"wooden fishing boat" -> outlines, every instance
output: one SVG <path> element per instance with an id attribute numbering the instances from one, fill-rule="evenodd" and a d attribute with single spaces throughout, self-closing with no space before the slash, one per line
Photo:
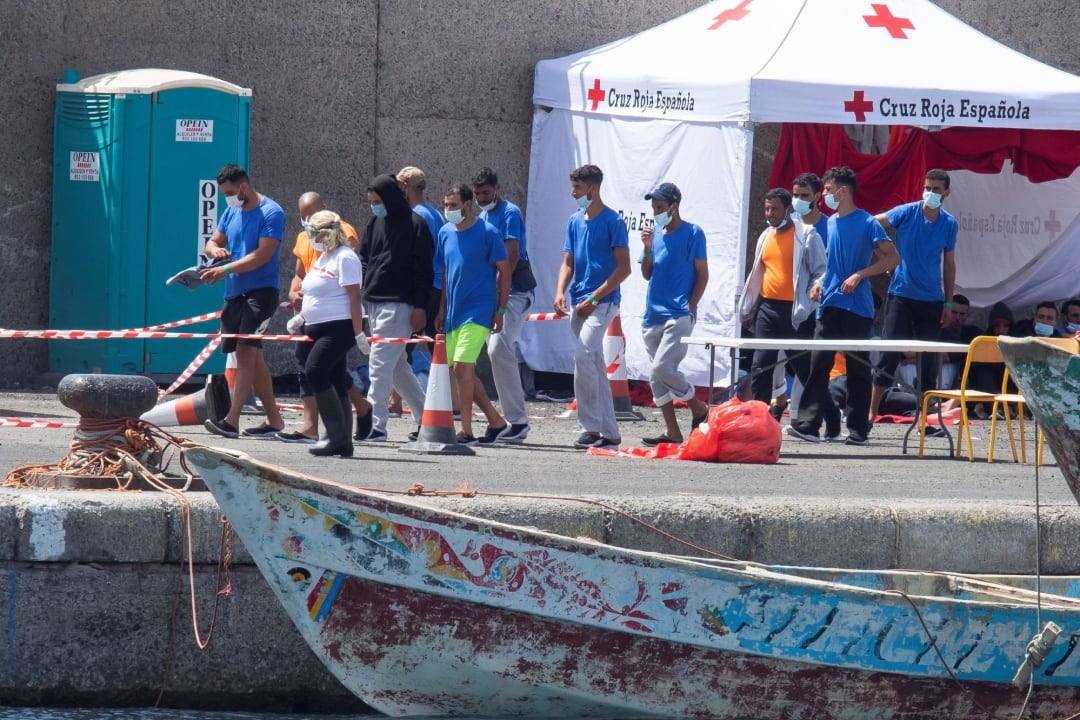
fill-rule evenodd
<path id="1" fill-rule="evenodd" d="M 1074 496 L 1080 501 L 1080 353 L 1080 343 L 1074 340 L 1048 341 L 1037 337 L 1021 338 L 1001 337 L 997 343 L 1012 378 L 1021 391 L 1025 401 L 1046 437 L 1046 441 Z"/>
<path id="2" fill-rule="evenodd" d="M 303 637 L 332 672 L 368 705 L 387 714 L 629 718 L 642 716 L 813 719 L 1015 718 L 1032 688 L 1026 719 L 1059 719 L 1080 709 L 1080 607 L 1078 578 L 1046 581 L 1039 596 L 1022 580 L 1003 582 L 938 573 L 854 571 L 776 567 L 634 551 L 457 514 L 412 499 L 366 491 L 258 462 L 243 454 L 194 445 L 185 448 L 186 461 L 205 481 Z M 1041 623 L 1056 623 L 1064 634 L 1033 673 L 1033 686 L 1011 684 Z"/>

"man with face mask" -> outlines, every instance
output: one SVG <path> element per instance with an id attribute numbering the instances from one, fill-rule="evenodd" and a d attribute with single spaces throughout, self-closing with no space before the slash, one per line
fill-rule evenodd
<path id="1" fill-rule="evenodd" d="M 1049 301 L 1042 301 L 1036 307 L 1033 318 L 1017 322 L 1011 329 L 1011 334 L 1018 336 L 1059 337 L 1064 335 L 1057 329 L 1057 321 L 1058 317 L 1056 305 Z"/>
<path id="2" fill-rule="evenodd" d="M 1080 297 L 1064 301 L 1061 307 L 1061 319 L 1063 334 L 1065 336 L 1080 335 Z"/>
<path id="3" fill-rule="evenodd" d="M 892 269 L 899 261 L 896 250 L 878 221 L 855 204 L 856 176 L 851 168 L 844 166 L 830 169 L 823 178 L 826 205 L 837 212 L 828 219 L 829 246 L 827 251 L 825 274 L 811 284 L 809 299 L 820 301 L 815 339 L 864 339 L 869 337 L 875 312 L 869 278 Z M 788 435 L 812 442 L 820 442 L 819 433 L 823 418 L 830 371 L 834 361 L 834 351 L 811 352 L 809 377 L 806 381 L 797 417 L 785 430 Z M 869 356 L 866 352 L 847 353 L 848 391 L 846 421 L 849 432 L 844 444 L 868 446 L 870 390 Z"/>
<path id="4" fill-rule="evenodd" d="M 886 299 L 883 338 L 892 340 L 903 339 L 935 340 L 939 337 L 942 326 L 949 324 L 955 283 L 955 250 L 958 227 L 956 219 L 941 206 L 948 194 L 950 182 L 947 172 L 939 169 L 933 169 L 926 173 L 922 200 L 898 206 L 875 217 L 895 243 L 901 261 L 893 274 Z M 885 392 L 894 382 L 894 375 L 900 354 L 884 353 L 875 368 L 869 415 L 871 423 L 877 414 Z M 927 382 L 936 377 L 937 356 L 933 353 L 923 353 L 921 376 Z"/>
<path id="5" fill-rule="evenodd" d="M 574 384 L 579 422 L 584 430 L 574 443 L 575 447 L 619 447 L 621 440 L 603 353 L 603 340 L 608 326 L 617 313 L 620 300 L 619 286 L 630 274 L 627 226 L 617 212 L 605 205 L 599 195 L 604 173 L 596 165 L 583 165 L 570 173 L 571 193 L 579 209 L 569 218 L 553 306 L 557 314 L 571 317 L 571 330 L 575 337 Z"/>
<path id="6" fill-rule="evenodd" d="M 476 204 L 482 209 L 479 218 L 493 225 L 502 234 L 509 265 L 512 271 L 510 291 L 506 303 L 501 332 L 491 334 L 487 342 L 487 350 L 493 378 L 502 412 L 511 426 L 500 438 L 500 442 L 519 443 L 526 438 L 530 430 L 516 347 L 527 313 L 533 302 L 535 283 L 528 260 L 524 218 L 519 207 L 502 197 L 498 176 L 491 168 L 483 167 L 476 171 L 471 182 Z"/>
<path id="7" fill-rule="evenodd" d="M 764 212 L 767 227 L 758 238 L 754 262 L 741 296 L 740 314 L 743 321 L 754 320 L 754 338 L 791 338 L 812 339 L 815 327 L 815 312 L 819 303 L 810 297 L 811 287 L 824 276 L 826 265 L 826 252 L 821 238 L 812 224 L 804 224 L 792 207 L 792 194 L 782 188 L 774 188 L 765 193 Z M 768 404 L 772 396 L 773 380 L 772 366 L 777 362 L 778 350 L 755 350 L 751 366 L 751 391 L 754 399 Z M 790 365 L 801 382 L 805 383 L 809 374 L 810 360 L 808 353 L 788 352 Z M 827 428 L 826 436 L 839 435 L 839 426 Z"/>
<path id="8" fill-rule="evenodd" d="M 384 174 L 375 178 L 366 193 L 374 217 L 368 223 L 359 251 L 364 273 L 363 297 L 372 335 L 377 337 L 406 338 L 426 325 L 426 306 L 433 282 L 434 243 L 427 223 L 411 209 L 394 175 Z M 422 416 L 426 394 L 405 358 L 405 345 L 397 343 L 372 343 L 369 361 L 369 375 L 371 382 L 368 398 L 373 407 L 373 427 L 367 438 L 368 442 L 381 442 L 387 440 L 388 400 L 395 387 L 411 408 L 413 418 L 418 421 Z"/>
<path id="9" fill-rule="evenodd" d="M 493 445 L 511 429 L 508 423 L 495 409 L 475 374 L 476 362 L 490 335 L 501 333 L 507 311 L 506 304 L 510 289 L 510 268 L 502 235 L 496 227 L 473 215 L 473 192 L 464 184 L 456 184 L 447 190 L 444 199 L 444 211 L 447 222 L 440 231 L 434 256 L 435 274 L 443 280 L 440 308 L 435 324 L 437 330 L 446 333 L 447 361 L 457 382 L 461 412 L 461 429 L 456 442 L 466 445 Z M 489 428 L 479 440 L 472 433 L 472 407 L 474 400 L 487 419 Z"/>
<path id="10" fill-rule="evenodd" d="M 277 309 L 279 294 L 279 252 L 285 224 L 285 214 L 277 203 L 254 189 L 245 170 L 233 163 L 223 167 L 216 178 L 227 205 L 214 233 L 205 245 L 205 254 L 216 259 L 230 258 L 230 263 L 202 271 L 201 280 L 212 284 L 225 278 L 225 303 L 221 317 L 221 332 L 231 334 L 262 334 Z M 236 352 L 237 368 L 230 409 L 224 418 L 208 418 L 203 425 L 211 432 L 229 438 L 239 437 L 239 420 L 245 401 L 253 388 L 266 413 L 266 422 L 243 431 L 244 437 L 273 438 L 285 426 L 273 394 L 272 377 L 266 364 L 260 340 L 227 338 L 221 344 L 222 353 Z"/>
<path id="11" fill-rule="evenodd" d="M 667 431 L 661 436 L 641 439 L 648 447 L 670 442 L 683 443 L 683 434 L 677 422 L 674 400 L 687 402 L 691 410 L 691 430 L 707 419 L 708 406 L 695 396 L 695 388 L 678 369 L 688 347 L 681 339 L 691 335 L 697 317 L 698 307 L 708 281 L 708 269 L 705 235 L 701 228 L 681 218 L 681 191 L 674 183 L 664 182 L 644 197 L 652 203 L 654 224 L 642 230 L 643 253 L 639 261 L 644 278 L 648 281 L 642 331 L 644 342 L 652 364 L 649 380 L 656 406 L 661 408 Z"/>
<path id="12" fill-rule="evenodd" d="M 828 217 L 820 211 L 819 206 L 822 184 L 821 178 L 812 172 L 806 172 L 797 176 L 793 182 L 792 197 L 793 210 L 804 225 L 812 225 L 817 232 L 825 248 L 828 248 L 827 227 Z"/>

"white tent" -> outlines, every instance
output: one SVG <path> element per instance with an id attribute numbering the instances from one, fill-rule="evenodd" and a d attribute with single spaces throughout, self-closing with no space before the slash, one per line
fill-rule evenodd
<path id="1" fill-rule="evenodd" d="M 546 311 L 553 297 L 567 218 L 576 208 L 569 194 L 568 172 L 584 163 L 598 164 L 606 173 L 601 195 L 629 223 L 632 259 L 640 253 L 640 226 L 652 213 L 644 194 L 661 181 L 674 181 L 683 190 L 683 217 L 703 227 L 709 240 L 710 282 L 695 335 L 737 335 L 734 302 L 742 284 L 748 218 L 755 236 L 761 226 L 759 205 L 747 197 L 755 122 L 775 122 L 1048 129 L 1080 129 L 1080 79 L 1023 55 L 983 35 L 926 0 L 719 0 L 632 37 L 567 57 L 537 63 L 527 227 L 530 253 L 538 279 L 537 310 Z M 564 322 L 530 323 L 523 338 L 526 359 L 538 369 L 572 372 L 572 342 Z M 645 377 L 648 368 L 639 330 L 645 284 L 637 271 L 623 286 L 622 317 L 627 336 L 627 368 L 631 377 Z M 966 200 L 955 182 L 949 206 L 958 217 L 983 211 L 974 191 Z M 1048 246 L 1012 259 L 1008 272 L 1044 263 Z M 707 380 L 706 354 L 692 354 L 684 365 L 699 385 Z M 1080 212 L 1080 200 L 1072 199 L 1070 207 L 1060 206 L 1055 221 L 1071 228 Z M 962 236 L 958 254 L 961 288 L 979 288 L 977 276 L 965 283 Z M 1068 233 L 1055 232 L 1056 248 Z M 1076 174 L 1069 187 L 1078 199 Z M 967 225 L 986 230 L 985 221 Z M 1060 251 L 1061 258 L 1080 253 Z"/>

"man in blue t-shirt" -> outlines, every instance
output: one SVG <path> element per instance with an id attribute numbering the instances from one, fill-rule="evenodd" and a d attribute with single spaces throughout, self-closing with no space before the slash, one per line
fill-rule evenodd
<path id="1" fill-rule="evenodd" d="M 643 253 L 639 261 L 643 276 L 648 282 L 645 311 L 642 324 L 643 339 L 652 364 L 649 378 L 655 405 L 661 409 L 666 428 L 664 435 L 641 439 L 648 447 L 670 442 L 682 444 L 683 435 L 677 421 L 674 405 L 676 399 L 688 402 L 692 415 L 691 430 L 707 419 L 708 407 L 695 396 L 695 388 L 678 369 L 688 349 L 681 339 L 690 335 L 697 318 L 698 306 L 709 278 L 705 235 L 701 228 L 681 218 L 681 190 L 674 184 L 666 181 L 644 197 L 652 202 L 653 224 L 642 230 Z"/>
<path id="2" fill-rule="evenodd" d="M 875 217 L 894 242 L 901 261 L 892 276 L 886 301 L 883 334 L 884 339 L 907 339 L 934 340 L 939 337 L 942 327 L 949 324 L 955 280 L 955 250 L 958 227 L 956 219 L 941 206 L 949 192 L 950 178 L 944 170 L 933 169 L 926 173 L 922 200 L 897 206 Z M 869 419 L 873 422 L 885 392 L 895 381 L 894 376 L 900 357 L 900 353 L 884 353 L 875 368 Z M 935 353 L 923 353 L 920 377 L 925 380 L 936 377 L 937 357 Z"/>
<path id="3" fill-rule="evenodd" d="M 533 288 L 535 284 L 529 265 L 524 219 L 520 208 L 502 197 L 498 176 L 490 167 L 482 167 L 473 174 L 472 188 L 477 206 L 481 209 L 480 218 L 494 226 L 502 235 L 511 272 L 511 285 L 501 332 L 491 334 L 487 343 L 492 375 L 502 412 L 511 427 L 500 439 L 501 442 L 521 443 L 530 431 L 516 347 L 527 313 L 534 300 Z"/>
<path id="4" fill-rule="evenodd" d="M 441 278 L 442 295 L 435 329 L 446 334 L 447 360 L 458 383 L 462 429 L 457 442 L 468 445 L 494 445 L 511 427 L 494 407 L 475 374 L 476 361 L 490 334 L 502 331 L 510 282 L 510 268 L 501 234 L 494 226 L 473 216 L 473 193 L 467 185 L 457 183 L 447 191 L 443 202 L 447 222 L 439 232 L 434 258 L 435 277 Z M 472 405 L 474 400 L 489 421 L 486 433 L 478 440 L 472 433 Z"/>
<path id="5" fill-rule="evenodd" d="M 256 334 L 263 333 L 277 309 L 279 294 L 279 253 L 285 225 L 285 214 L 277 203 L 254 189 L 245 170 L 233 163 L 223 167 L 217 177 L 218 186 L 228 205 L 214 233 L 205 245 L 205 253 L 213 258 L 230 258 L 230 263 L 203 271 L 203 282 L 212 283 L 225 278 L 225 302 L 221 317 L 221 333 Z M 239 437 L 239 419 L 245 401 L 253 388 L 266 413 L 266 421 L 257 427 L 243 430 L 245 437 L 273 438 L 285 427 L 273 394 L 272 380 L 259 340 L 227 338 L 221 344 L 222 353 L 236 352 L 236 374 L 230 409 L 224 418 L 208 418 L 204 424 L 209 431 L 225 437 Z"/>
<path id="6" fill-rule="evenodd" d="M 823 177 L 826 206 L 837 212 L 828 219 L 828 244 L 824 276 L 813 283 L 809 299 L 820 302 L 815 337 L 821 339 L 864 339 L 869 337 L 874 315 L 874 302 L 869 278 L 888 271 L 898 264 L 899 256 L 880 223 L 871 215 L 855 206 L 856 175 L 850 167 L 831 168 Z M 787 434 L 812 442 L 818 442 L 830 372 L 834 359 L 834 350 L 812 352 L 810 372 L 800 403 L 797 419 L 786 428 Z M 844 443 L 861 446 L 868 445 L 871 380 L 869 355 L 865 352 L 847 353 L 848 390 L 846 420 L 849 433 Z"/>
<path id="7" fill-rule="evenodd" d="M 578 416 L 583 432 L 573 444 L 577 447 L 618 447 L 621 442 L 603 351 L 603 340 L 608 326 L 617 313 L 620 300 L 619 285 L 631 274 L 626 225 L 619 215 L 604 204 L 599 194 L 604 174 L 596 165 L 582 165 L 570 174 L 571 194 L 580 209 L 568 219 L 563 261 L 560 267 L 553 306 L 558 315 L 569 316 L 575 339 L 575 373 L 574 382 Z"/>

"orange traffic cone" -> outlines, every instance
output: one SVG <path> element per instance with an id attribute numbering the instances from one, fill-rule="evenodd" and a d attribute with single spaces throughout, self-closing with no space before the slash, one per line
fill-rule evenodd
<path id="1" fill-rule="evenodd" d="M 442 454 L 475 455 L 475 451 L 470 447 L 457 443 L 455 434 L 450 386 L 450 377 L 446 356 L 445 334 L 437 334 L 435 341 L 434 351 L 429 371 L 425 403 L 417 439 L 400 447 L 398 451 L 417 454 Z"/>
<path id="2" fill-rule="evenodd" d="M 644 416 L 634 410 L 629 395 L 629 389 L 625 364 L 625 337 L 622 330 L 620 316 L 616 314 L 607 328 L 603 343 L 604 358 L 611 390 L 616 419 L 620 421 L 644 421 Z"/>
<path id="3" fill-rule="evenodd" d="M 139 419 L 160 427 L 200 425 L 210 417 L 217 419 L 224 417 L 229 408 L 230 398 L 226 380 L 220 376 L 208 375 L 204 390 L 184 396 L 171 401 L 159 404 L 142 415 Z"/>
<path id="4" fill-rule="evenodd" d="M 237 370 L 237 363 L 236 352 L 226 354 L 225 380 L 230 394 L 230 398 L 235 386 Z M 244 412 L 258 412 L 257 399 L 252 389 L 245 401 L 244 408 Z M 227 406 L 224 412 L 219 417 L 224 417 L 228 410 Z"/>

